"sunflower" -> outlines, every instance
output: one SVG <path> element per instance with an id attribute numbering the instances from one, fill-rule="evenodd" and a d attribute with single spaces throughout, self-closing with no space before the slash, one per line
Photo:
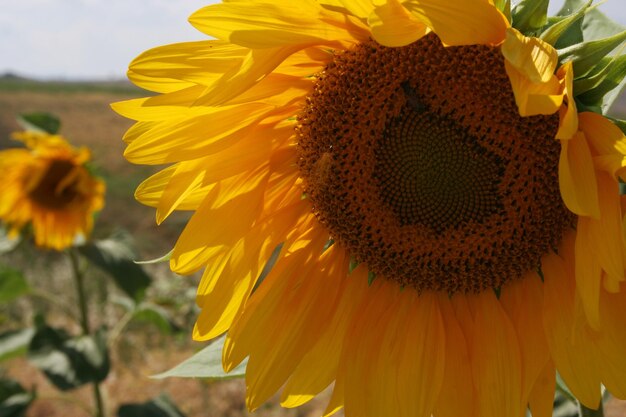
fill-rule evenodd
<path id="1" fill-rule="evenodd" d="M 36 245 L 55 250 L 62 250 L 85 238 L 90 234 L 93 224 L 93 214 L 103 207 L 105 185 L 101 180 L 95 178 L 84 165 L 90 158 L 90 153 L 86 148 L 76 149 L 69 145 L 62 136 L 30 132 L 17 132 L 12 136 L 25 144 L 26 148 L 12 148 L 0 152 L 0 218 L 10 229 L 10 235 L 16 235 L 26 225 L 31 223 Z"/>
<path id="2" fill-rule="evenodd" d="M 528 406 L 535 417 L 551 416 L 557 371 L 575 396 L 590 409 L 600 406 L 602 384 L 618 397 L 626 398 L 626 312 L 624 214 L 618 179 L 626 164 L 626 137 L 592 99 L 610 91 L 605 81 L 620 83 L 624 75 L 608 52 L 624 40 L 624 33 L 590 44 L 573 41 L 591 1 L 569 15 L 546 19 L 547 2 L 521 1 L 512 12 L 504 1 L 370 0 L 234 0 L 202 8 L 189 21 L 213 40 L 166 45 L 143 53 L 131 63 L 128 77 L 138 85 L 161 94 L 114 104 L 115 111 L 138 122 L 125 134 L 127 160 L 140 164 L 173 164 L 140 184 L 135 196 L 144 204 L 155 207 L 158 224 L 175 210 L 195 211 L 174 248 L 170 263 L 173 271 L 186 275 L 205 268 L 196 298 L 201 311 L 192 336 L 205 341 L 227 332 L 222 363 L 228 371 L 247 357 L 247 405 L 252 411 L 282 387 L 281 405 L 292 408 L 307 402 L 334 382 L 326 416 L 343 407 L 347 416 L 522 416 Z M 259 274 L 273 253 L 279 253 L 271 272 L 259 283 Z"/>

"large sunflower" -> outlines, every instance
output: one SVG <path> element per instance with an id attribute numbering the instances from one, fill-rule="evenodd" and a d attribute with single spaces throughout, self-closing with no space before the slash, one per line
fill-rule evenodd
<path id="1" fill-rule="evenodd" d="M 170 267 L 182 275 L 206 268 L 196 298 L 201 310 L 193 335 L 198 340 L 208 340 L 228 331 L 222 360 L 227 371 L 249 356 L 246 374 L 248 407 L 254 410 L 282 386 L 282 405 L 292 408 L 308 401 L 335 381 L 327 415 L 343 407 L 347 416 L 522 416 L 528 404 L 535 417 L 550 416 L 557 370 L 575 396 L 589 408 L 599 407 L 602 383 L 616 396 L 626 398 L 626 322 L 625 253 L 618 176 L 626 163 L 626 140 L 621 130 L 597 111 L 577 111 L 583 92 L 598 94 L 602 74 L 615 74 L 615 61 L 602 56 L 625 37 L 604 41 L 602 52 L 569 45 L 564 33 L 577 28 L 590 3 L 570 16 L 545 20 L 546 2 L 522 1 L 514 11 L 513 28 L 508 8 L 485 0 L 319 0 L 234 0 L 200 9 L 189 21 L 213 40 L 163 46 L 142 54 L 130 65 L 129 76 L 137 85 L 162 94 L 114 104 L 116 112 L 139 121 L 125 135 L 127 159 L 138 164 L 174 164 L 145 181 L 136 192 L 138 200 L 157 209 L 157 223 L 176 210 L 196 211 L 174 248 Z M 269 276 L 258 286 L 259 272 L 277 247 L 283 248 Z M 561 55 L 554 49 L 557 42 L 566 43 Z"/>
<path id="2" fill-rule="evenodd" d="M 10 233 L 16 235 L 27 223 L 32 226 L 35 242 L 38 246 L 58 250 L 66 249 L 75 242 L 88 236 L 93 226 L 93 214 L 102 208 L 104 200 L 104 183 L 92 175 L 84 165 L 90 158 L 90 153 L 86 148 L 76 149 L 69 145 L 61 136 L 30 132 L 14 133 L 14 138 L 23 142 L 27 148 L 13 148 L 0 152 L 0 220 L 10 227 Z"/>

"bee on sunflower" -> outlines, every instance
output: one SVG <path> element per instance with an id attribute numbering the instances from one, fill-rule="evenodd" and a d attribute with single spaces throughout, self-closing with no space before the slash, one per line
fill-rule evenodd
<path id="1" fill-rule="evenodd" d="M 575 397 L 590 410 L 600 406 L 602 384 L 617 397 L 626 398 L 626 250 L 623 219 L 626 207 L 618 183 L 626 165 L 626 139 L 618 121 L 603 114 L 624 83 L 624 55 L 608 54 L 626 40 L 626 31 L 605 19 L 590 2 L 567 1 L 572 11 L 548 18 L 548 1 L 522 0 L 511 10 L 510 1 L 374 0 L 233 0 L 202 8 L 189 21 L 213 40 L 166 45 L 146 52 L 133 61 L 127 75 L 138 85 L 160 95 L 113 104 L 115 111 L 138 122 L 125 134 L 127 160 L 140 164 L 173 164 L 142 183 L 135 194 L 140 202 L 155 207 L 159 224 L 175 210 L 195 211 L 173 250 L 170 262 L 173 271 L 186 275 L 205 268 L 196 299 L 201 309 L 193 334 L 196 340 L 208 340 L 227 332 L 222 361 L 227 371 L 246 359 L 247 406 L 254 410 L 282 387 L 281 405 L 292 408 L 307 402 L 334 382 L 325 416 L 344 408 L 346 417 L 414 416 L 523 416 L 528 406 L 535 417 L 551 416 L 557 371 Z M 281 252 L 269 275 L 258 285 L 260 271 L 278 246 Z M 611 36 L 588 38 L 588 28 L 599 19 Z"/>
<path id="2" fill-rule="evenodd" d="M 60 251 L 86 239 L 92 230 L 94 213 L 100 210 L 104 203 L 105 184 L 90 172 L 85 165 L 90 159 L 90 152 L 85 148 L 75 149 L 60 135 L 32 131 L 14 132 L 13 138 L 23 143 L 26 148 L 10 148 L 0 152 L 0 219 L 9 229 L 9 236 L 17 236 L 26 225 L 31 226 L 36 246 Z"/>

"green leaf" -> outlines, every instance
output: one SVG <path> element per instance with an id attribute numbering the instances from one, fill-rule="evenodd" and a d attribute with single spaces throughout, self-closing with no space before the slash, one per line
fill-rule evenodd
<path id="1" fill-rule="evenodd" d="M 626 86 L 626 79 L 622 79 L 619 85 L 614 88 L 604 95 L 602 104 L 603 114 L 609 113 L 618 99 L 620 95 L 624 90 Z"/>
<path id="2" fill-rule="evenodd" d="M 575 20 L 559 38 L 554 46 L 558 49 L 562 49 L 586 41 L 598 40 L 612 36 L 623 31 L 625 27 L 611 20 L 611 19 L 595 8 L 599 4 L 591 6 L 585 11 L 585 15 L 583 19 Z M 586 0 L 566 0 L 557 17 L 548 20 L 555 24 L 563 19 L 561 16 L 571 15 L 585 6 Z"/>
<path id="3" fill-rule="evenodd" d="M 24 328 L 26 329 L 3 331 L 5 332 L 0 333 L 0 362 L 26 353 L 27 349 L 34 334 L 35 330 L 31 328 Z"/>
<path id="4" fill-rule="evenodd" d="M 29 292 L 29 286 L 21 272 L 17 270 L 8 267 L 4 265 L 0 264 L 0 303 L 5 303 L 13 300 Z"/>
<path id="5" fill-rule="evenodd" d="M 25 412 L 35 398 L 35 392 L 28 392 L 17 382 L 11 379 L 0 378 L 0 417 L 21 417 L 25 415 Z"/>
<path id="6" fill-rule="evenodd" d="M 204 348 L 191 357 L 167 371 L 153 376 L 151 378 L 161 379 L 171 377 L 200 378 L 217 379 L 221 380 L 242 377 L 245 375 L 245 370 L 247 363 L 247 358 L 228 374 L 224 372 L 222 365 L 222 350 L 226 336 L 225 335 L 213 341 L 209 346 Z"/>
<path id="7" fill-rule="evenodd" d="M 580 95 L 576 94 L 576 98 L 586 105 L 591 106 L 600 106 L 603 114 L 607 112 L 615 100 L 617 99 L 625 84 L 626 66 L 626 55 L 622 55 L 614 58 L 614 65 L 609 66 L 606 71 L 601 82 L 596 86 Z"/>
<path id="8" fill-rule="evenodd" d="M 547 15 L 549 0 L 520 0 L 515 6 L 512 11 L 512 25 L 524 34 L 532 34 L 546 25 L 547 21 Z"/>
<path id="9" fill-rule="evenodd" d="M 578 96 L 597 87 L 607 79 L 615 81 L 615 85 L 619 84 L 626 74 L 626 55 L 617 55 L 615 56 L 603 58 L 592 70 L 586 77 L 575 79 L 573 84 L 575 96 Z"/>
<path id="10" fill-rule="evenodd" d="M 21 240 L 20 234 L 15 237 L 9 237 L 9 235 L 4 227 L 0 226 L 0 254 L 8 253 L 12 251 L 17 247 Z"/>
<path id="11" fill-rule="evenodd" d="M 598 40 L 588 41 L 565 48 L 557 51 L 560 59 L 561 63 L 573 61 L 574 74 L 578 77 L 588 73 L 599 61 L 623 42 L 626 38 L 626 30 L 610 37 Z"/>
<path id="12" fill-rule="evenodd" d="M 79 247 L 79 251 L 91 262 L 106 272 L 111 276 L 118 287 L 137 302 L 144 298 L 146 289 L 151 284 L 151 279 L 141 266 L 136 264 L 133 260 L 135 256 L 130 236 L 125 232 L 118 232 L 109 239 L 94 241 L 83 246 Z"/>
<path id="13" fill-rule="evenodd" d="M 108 374 L 110 366 L 104 333 L 100 331 L 94 336 L 87 335 L 75 337 L 71 337 L 62 329 L 56 329 L 45 325 L 38 328 L 30 343 L 28 350 L 28 360 L 41 370 L 56 387 L 62 390 L 70 390 L 91 382 L 102 382 Z"/>
<path id="14" fill-rule="evenodd" d="M 145 403 L 129 404 L 124 404 L 120 406 L 117 413 L 118 417 L 186 417 L 166 395 L 162 395 Z"/>
<path id="15" fill-rule="evenodd" d="M 171 317 L 167 311 L 159 306 L 151 303 L 144 303 L 146 302 L 140 304 L 133 315 L 133 320 L 148 322 L 155 325 L 162 333 L 170 334 L 174 328 Z"/>
<path id="16" fill-rule="evenodd" d="M 624 31 L 626 28 L 622 25 L 614 21 L 599 10 L 595 8 L 592 9 L 586 15 L 583 22 L 583 28 L 582 26 L 584 40 L 589 41 L 603 39 L 617 34 Z"/>
<path id="17" fill-rule="evenodd" d="M 594 0 L 589 0 L 589 1 L 576 10 L 575 12 L 561 18 L 557 18 L 548 21 L 549 26 L 540 36 L 541 39 L 552 45 L 556 45 L 563 35 L 571 28 L 574 35 L 570 35 L 575 39 L 580 39 L 582 42 L 582 20 L 586 11 Z M 558 45 L 562 48 L 566 46 L 569 46 L 577 42 L 569 43 L 566 40 L 566 45 Z"/>
<path id="18" fill-rule="evenodd" d="M 18 123 L 26 130 L 30 130 L 43 133 L 53 134 L 57 134 L 60 128 L 60 122 L 59 118 L 49 113 L 43 112 L 34 112 L 32 113 L 22 114 L 18 116 Z"/>

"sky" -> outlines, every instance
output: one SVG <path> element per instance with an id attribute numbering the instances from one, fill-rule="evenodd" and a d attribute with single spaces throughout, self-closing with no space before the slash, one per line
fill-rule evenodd
<path id="1" fill-rule="evenodd" d="M 2 0 L 0 12 L 0 74 L 8 72 L 40 79 L 123 79 L 129 62 L 143 51 L 156 46 L 171 43 L 206 39 L 205 35 L 195 30 L 187 21 L 188 16 L 196 10 L 217 0 L 143 0 L 139 1 L 117 0 Z M 626 0 L 609 0 L 599 8 L 617 21 L 626 26 Z M 553 0 L 551 10 L 556 12 L 563 1 Z"/>

